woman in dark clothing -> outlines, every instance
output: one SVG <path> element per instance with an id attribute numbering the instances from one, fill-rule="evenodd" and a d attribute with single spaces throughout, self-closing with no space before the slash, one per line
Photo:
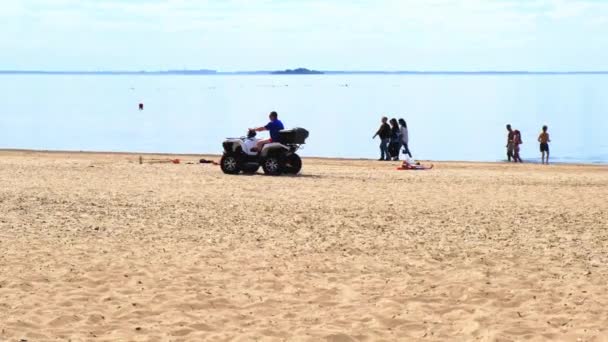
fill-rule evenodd
<path id="1" fill-rule="evenodd" d="M 399 124 L 395 118 L 394 118 L 390 120 L 391 130 L 391 134 L 389 148 L 389 152 L 392 159 L 393 160 L 399 160 L 399 155 L 400 141 L 401 141 Z"/>

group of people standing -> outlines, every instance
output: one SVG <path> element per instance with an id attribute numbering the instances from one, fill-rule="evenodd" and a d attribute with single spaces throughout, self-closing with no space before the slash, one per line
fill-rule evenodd
<path id="1" fill-rule="evenodd" d="M 403 146 L 403 153 L 407 155 L 411 158 L 412 156 L 408 146 L 409 138 L 408 130 L 406 121 L 402 118 L 398 119 L 393 118 L 389 121 L 387 117 L 382 117 L 380 127 L 372 139 L 374 139 L 377 135 L 380 139 L 380 160 L 382 161 L 399 160 L 401 149 Z"/>
<path id="2" fill-rule="evenodd" d="M 412 158 L 409 148 L 409 135 L 406 121 L 402 118 L 398 120 L 394 118 L 389 120 L 386 116 L 381 118 L 381 124 L 379 128 L 372 138 L 373 139 L 378 136 L 380 139 L 380 161 L 398 160 L 402 149 L 404 154 Z M 523 163 L 520 154 L 520 147 L 523 143 L 521 131 L 513 129 L 511 125 L 507 123 L 506 128 L 508 132 L 506 148 L 507 148 L 507 160 L 510 162 Z M 550 140 L 547 126 L 545 125 L 538 137 L 539 147 L 541 154 L 541 160 L 543 164 L 549 164 L 549 144 Z"/>
<path id="3" fill-rule="evenodd" d="M 506 128 L 508 132 L 506 149 L 507 147 L 507 160 L 510 162 L 522 162 L 520 155 L 520 145 L 523 144 L 520 131 L 516 129 L 514 130 L 510 124 L 506 124 Z M 548 127 L 544 125 L 540 134 L 537 140 L 540 143 L 541 161 L 542 164 L 549 164 L 549 144 L 550 140 L 548 132 Z"/>

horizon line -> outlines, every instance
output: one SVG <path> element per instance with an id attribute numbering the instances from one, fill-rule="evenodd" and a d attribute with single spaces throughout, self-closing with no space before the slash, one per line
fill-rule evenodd
<path id="1" fill-rule="evenodd" d="M 203 75 L 219 75 L 242 74 L 272 74 L 277 75 L 277 72 L 282 72 L 286 70 L 248 70 L 226 71 L 220 71 L 212 69 L 177 69 L 155 70 L 65 70 L 9 69 L 2 69 L 0 74 L 141 74 L 180 74 Z M 319 72 L 325 74 L 608 74 L 608 70 L 568 70 L 564 71 L 552 70 L 329 70 L 307 69 L 312 72 Z"/>

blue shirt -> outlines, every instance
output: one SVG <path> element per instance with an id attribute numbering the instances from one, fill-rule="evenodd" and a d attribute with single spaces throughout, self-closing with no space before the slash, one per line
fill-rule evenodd
<path id="1" fill-rule="evenodd" d="M 284 129 L 284 125 L 283 124 L 280 120 L 276 119 L 276 120 L 269 122 L 265 127 L 269 132 L 271 138 L 273 142 L 280 142 L 280 136 L 279 132 Z"/>

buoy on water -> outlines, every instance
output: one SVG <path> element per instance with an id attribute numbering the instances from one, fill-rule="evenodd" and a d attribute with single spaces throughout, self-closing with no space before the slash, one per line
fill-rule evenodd
<path id="1" fill-rule="evenodd" d="M 139 109 L 140 111 L 144 110 L 144 104 L 143 103 L 139 103 Z"/>

